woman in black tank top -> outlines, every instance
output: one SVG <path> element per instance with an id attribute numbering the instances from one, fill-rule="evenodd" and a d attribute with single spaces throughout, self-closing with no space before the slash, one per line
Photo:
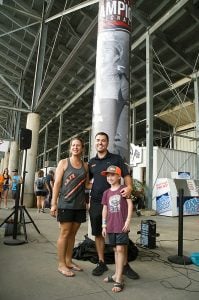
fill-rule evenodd
<path id="1" fill-rule="evenodd" d="M 74 271 L 82 271 L 81 267 L 75 264 L 72 260 L 72 255 L 75 242 L 75 236 L 82 222 L 86 222 L 86 212 L 85 189 L 85 182 L 88 181 L 88 164 L 83 162 L 82 157 L 84 150 L 84 143 L 82 139 L 77 136 L 70 141 L 70 151 L 71 157 L 61 160 L 58 164 L 55 175 L 55 180 L 53 189 L 51 209 L 51 215 L 58 218 L 57 219 L 60 224 L 60 234 L 57 242 L 58 252 L 58 270 L 63 276 L 70 277 L 76 276 Z"/>
<path id="2" fill-rule="evenodd" d="M 5 168 L 3 172 L 4 181 L 3 188 L 4 205 L 4 209 L 5 207 L 7 210 L 8 206 L 7 206 L 8 204 L 8 193 L 10 185 L 10 181 L 11 177 L 8 173 L 8 168 Z"/>

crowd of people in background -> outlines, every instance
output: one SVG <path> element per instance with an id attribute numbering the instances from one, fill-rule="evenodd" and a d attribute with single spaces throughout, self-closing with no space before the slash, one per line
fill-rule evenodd
<path id="1" fill-rule="evenodd" d="M 12 175 L 9 174 L 8 168 L 5 168 L 1 174 L 0 172 L 0 208 L 8 209 L 8 202 L 9 190 L 10 192 L 10 198 L 12 198 L 13 202 L 10 208 L 14 208 L 16 203 L 17 198 L 20 197 L 20 189 L 21 185 L 23 182 L 22 176 L 18 174 L 18 169 L 16 169 L 12 170 Z M 47 208 L 51 208 L 51 204 L 52 194 L 54 182 L 54 172 L 51 168 L 46 176 L 44 176 L 44 171 L 42 170 L 38 170 L 36 178 L 34 184 L 34 190 L 36 201 L 36 207 L 38 208 L 38 212 L 44 212 L 46 207 Z M 40 182 L 44 183 L 43 186 L 39 186 L 38 183 Z M 2 203 L 3 201 L 3 205 L 2 207 Z"/>

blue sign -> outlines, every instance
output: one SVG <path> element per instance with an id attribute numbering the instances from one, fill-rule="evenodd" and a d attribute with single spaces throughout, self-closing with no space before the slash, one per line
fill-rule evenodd
<path id="1" fill-rule="evenodd" d="M 157 213 L 162 213 L 167 211 L 171 211 L 171 199 L 168 193 L 166 193 L 161 195 L 157 197 L 156 198 L 156 209 Z"/>
<path id="2" fill-rule="evenodd" d="M 197 197 L 193 197 L 191 198 L 185 197 L 186 200 L 183 207 L 184 213 L 186 215 L 192 215 L 199 214 L 199 198 Z"/>

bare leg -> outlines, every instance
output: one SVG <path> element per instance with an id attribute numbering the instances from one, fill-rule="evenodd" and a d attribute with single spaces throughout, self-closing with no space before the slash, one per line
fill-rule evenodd
<path id="1" fill-rule="evenodd" d="M 97 250 L 99 261 L 105 262 L 104 261 L 104 254 L 105 242 L 103 237 L 101 236 L 96 236 L 95 239 L 96 250 Z"/>
<path id="2" fill-rule="evenodd" d="M 126 265 L 128 262 L 128 246 L 126 245 L 124 245 L 125 257 L 124 265 Z"/>
<path id="3" fill-rule="evenodd" d="M 4 193 L 4 208 L 7 208 L 8 198 L 8 190 L 5 190 Z"/>
<path id="4" fill-rule="evenodd" d="M 73 268 L 80 271 L 82 269 L 76 265 L 72 261 L 72 255 L 75 242 L 75 237 L 78 230 L 81 224 L 79 223 L 72 223 L 71 229 L 69 234 L 68 236 L 68 240 L 66 252 L 65 259 L 66 266 L 69 268 Z"/>
<path id="5" fill-rule="evenodd" d="M 123 280 L 122 276 L 124 263 L 125 259 L 125 249 L 124 245 L 117 245 L 115 249 L 114 248 L 115 254 L 115 263 L 116 267 L 115 278 L 116 283 L 122 284 L 123 285 Z M 112 289 L 113 292 L 120 292 L 123 288 L 123 286 L 119 287 L 115 286 Z"/>
<path id="6" fill-rule="evenodd" d="M 41 204 L 42 212 L 44 212 L 44 207 L 45 201 L 45 197 L 41 196 Z"/>
<path id="7" fill-rule="evenodd" d="M 41 208 L 41 196 L 37 196 L 37 208 L 39 212 Z"/>
<path id="8" fill-rule="evenodd" d="M 60 234 L 57 242 L 58 258 L 58 271 L 62 273 L 63 275 L 71 277 L 72 276 L 74 276 L 74 274 L 66 265 L 66 256 L 68 245 L 69 238 L 72 226 L 72 223 L 68 222 L 63 222 L 61 223 L 60 224 Z"/>

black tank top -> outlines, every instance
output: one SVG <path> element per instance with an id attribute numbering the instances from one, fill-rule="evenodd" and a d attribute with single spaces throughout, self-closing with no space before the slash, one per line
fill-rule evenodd
<path id="1" fill-rule="evenodd" d="M 84 167 L 83 162 L 81 168 L 77 169 L 72 166 L 70 162 L 70 159 L 67 159 L 68 165 L 68 166 L 64 173 L 60 193 L 58 204 L 58 208 L 61 209 L 85 209 L 86 207 L 85 194 L 85 191 L 86 171 Z"/>

